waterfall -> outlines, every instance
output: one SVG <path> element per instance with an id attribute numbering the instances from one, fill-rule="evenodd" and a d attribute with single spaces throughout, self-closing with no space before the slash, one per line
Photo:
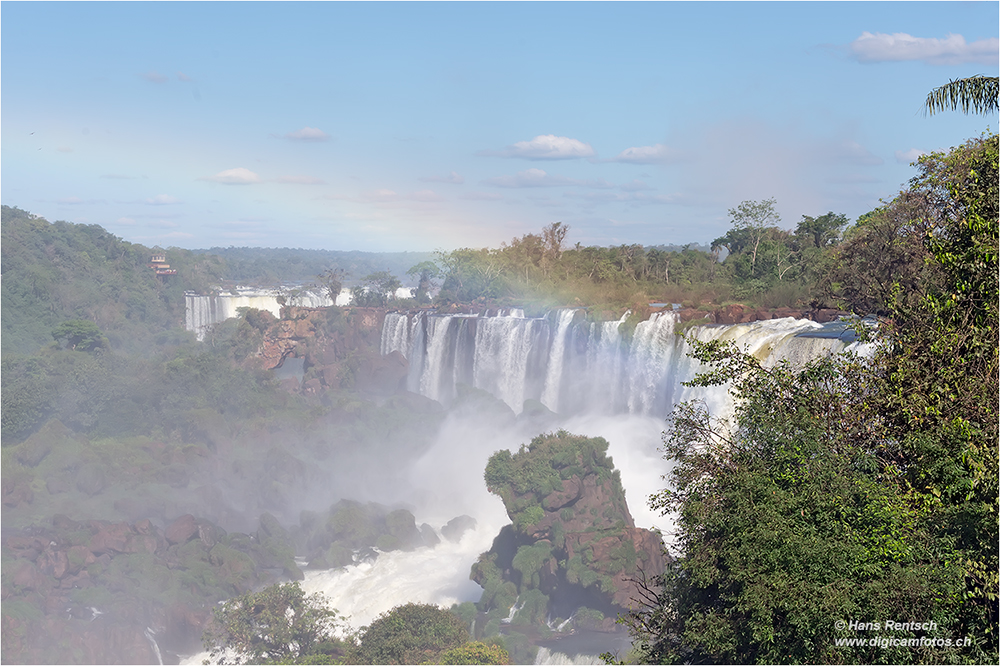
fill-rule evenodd
<path id="1" fill-rule="evenodd" d="M 382 352 L 400 351 L 410 362 L 409 389 L 447 404 L 454 399 L 458 382 L 487 391 L 520 413 L 526 400 L 538 400 L 551 410 L 565 415 L 591 413 L 619 414 L 624 413 L 665 417 L 678 401 L 700 398 L 724 412 L 731 404 L 724 388 L 690 388 L 682 385 L 704 369 L 687 355 L 690 350 L 683 336 L 675 334 L 679 319 L 673 312 L 658 312 L 636 326 L 630 340 L 621 335 L 626 316 L 612 322 L 586 322 L 579 310 L 565 309 L 540 318 L 525 318 L 522 313 L 491 316 L 447 315 L 424 313 L 411 316 L 388 314 L 384 323 Z M 808 320 L 788 318 L 725 326 L 695 326 L 686 333 L 701 341 L 730 340 L 769 367 L 784 360 L 799 368 L 811 359 L 845 349 L 848 341 L 841 339 L 842 324 L 822 325 Z"/>
<path id="2" fill-rule="evenodd" d="M 155 639 L 155 632 L 151 628 L 147 627 L 143 632 L 151 646 L 157 659 L 157 663 L 162 666 L 163 661 L 160 649 Z"/>
<path id="3" fill-rule="evenodd" d="M 238 287 L 230 292 L 222 292 L 210 295 L 202 295 L 192 292 L 185 292 L 185 329 L 195 333 L 198 340 L 203 340 L 211 326 L 237 316 L 240 308 L 251 308 L 269 311 L 275 318 L 280 317 L 279 296 L 285 296 L 287 305 L 313 308 L 330 306 L 334 304 L 326 292 L 313 290 L 290 291 L 286 289 L 265 289 Z M 347 305 L 351 298 L 351 290 L 343 289 L 336 299 L 336 305 Z"/>
<path id="4" fill-rule="evenodd" d="M 529 378 L 534 374 L 532 366 L 532 349 L 546 332 L 538 320 L 527 320 L 522 317 L 495 317 L 478 323 L 475 340 L 473 378 L 474 385 L 491 393 L 509 405 L 521 406 L 526 398 L 532 394 Z"/>
<path id="5" fill-rule="evenodd" d="M 380 351 L 382 355 L 387 355 L 394 351 L 398 351 L 405 355 L 409 352 L 410 344 L 410 320 L 406 315 L 397 313 L 387 313 L 384 319 Z"/>
<path id="6" fill-rule="evenodd" d="M 563 371 L 567 349 L 566 342 L 569 328 L 576 314 L 576 310 L 563 310 L 558 312 L 558 321 L 549 358 L 548 368 L 541 400 L 545 405 L 554 411 L 559 411 L 561 390 L 564 382 L 564 375 Z"/>

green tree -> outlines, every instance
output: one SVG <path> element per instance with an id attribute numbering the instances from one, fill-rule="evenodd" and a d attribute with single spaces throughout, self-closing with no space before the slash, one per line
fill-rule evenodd
<path id="1" fill-rule="evenodd" d="M 297 582 L 274 585 L 257 592 L 251 592 L 227 601 L 213 612 L 213 617 L 203 637 L 204 648 L 210 653 L 211 662 L 222 664 L 305 663 L 319 663 L 307 657 L 323 654 L 322 650 L 339 651 L 344 647 L 334 634 L 342 626 L 343 618 L 339 617 L 336 611 L 327 607 L 324 597 L 319 594 L 306 596 Z"/>
<path id="2" fill-rule="evenodd" d="M 94 350 L 108 347 L 108 341 L 94 322 L 87 320 L 70 320 L 60 324 L 52 332 L 52 336 L 59 344 L 65 344 L 68 349 L 80 351 L 94 351 Z"/>
<path id="3" fill-rule="evenodd" d="M 346 271 L 340 268 L 329 268 L 322 272 L 318 277 L 321 284 L 326 291 L 332 302 L 336 305 L 336 301 L 342 290 L 343 282 L 347 275 Z"/>
<path id="4" fill-rule="evenodd" d="M 510 659 L 507 651 L 500 646 L 487 644 L 479 641 L 472 641 L 441 653 L 439 663 L 444 664 L 466 664 L 497 665 L 510 664 Z"/>
<path id="5" fill-rule="evenodd" d="M 349 655 L 350 663 L 367 664 L 406 664 L 441 663 L 440 656 L 446 651 L 467 643 L 469 635 L 464 623 L 452 613 L 433 605 L 409 603 L 394 608 L 382 614 L 359 632 L 357 647 Z"/>
<path id="6" fill-rule="evenodd" d="M 929 115 L 946 110 L 960 110 L 967 115 L 971 111 L 977 114 L 985 114 L 996 113 L 998 109 L 998 81 L 998 77 L 988 77 L 980 75 L 962 79 L 952 80 L 948 83 L 933 90 L 929 93 L 925 102 L 925 112 Z"/>
<path id="7" fill-rule="evenodd" d="M 407 271 L 407 275 L 418 278 L 418 284 L 415 293 L 415 297 L 419 304 L 429 302 L 430 298 L 429 293 L 434 288 L 436 279 L 440 277 L 441 273 L 440 269 L 433 261 L 423 261 L 413 266 Z"/>
<path id="8" fill-rule="evenodd" d="M 844 214 L 836 214 L 831 211 L 824 215 L 814 218 L 804 214 L 795 231 L 796 235 L 809 239 L 815 248 L 824 248 L 830 245 L 834 245 L 839 242 L 842 229 L 850 222 Z"/>
<path id="9" fill-rule="evenodd" d="M 752 357 L 720 343 L 694 343 L 696 359 L 715 368 L 693 382 L 701 386 L 730 382 L 738 401 L 735 426 L 714 420 L 703 405 L 686 403 L 674 410 L 664 437 L 666 454 L 675 460 L 671 488 L 652 497 L 653 508 L 676 512 L 678 558 L 668 572 L 650 585 L 651 603 L 627 618 L 645 662 L 798 663 L 904 663 L 988 660 L 983 643 L 968 648 L 837 646 L 836 639 L 858 636 L 836 620 L 880 622 L 890 618 L 937 623 L 939 630 L 929 636 L 956 640 L 967 635 L 962 618 L 963 572 L 953 538 L 934 538 L 935 511 L 915 501 L 899 483 L 900 465 L 885 453 L 875 404 L 870 401 L 871 367 L 863 358 L 823 359 L 797 373 L 782 365 L 767 371 Z"/>
<path id="10" fill-rule="evenodd" d="M 383 307 L 395 298 L 396 291 L 401 287 L 400 281 L 388 271 L 379 271 L 368 275 L 363 278 L 359 287 L 353 290 L 353 304 L 365 307 Z"/>
<path id="11" fill-rule="evenodd" d="M 674 568 L 648 588 L 651 602 L 628 619 L 645 658 L 653 661 L 806 662 L 995 662 L 998 655 L 998 456 L 1000 387 L 998 361 L 998 140 L 995 134 L 920 160 L 920 173 L 896 199 L 862 221 L 839 256 L 858 262 L 898 261 L 906 271 L 876 275 L 889 283 L 873 294 L 857 290 L 854 305 L 877 303 L 885 314 L 874 334 L 879 342 L 871 361 L 823 359 L 797 374 L 780 367 L 767 372 L 751 358 L 717 345 L 696 346 L 698 360 L 716 365 L 698 384 L 731 382 L 738 401 L 735 424 L 716 424 L 702 408 L 684 404 L 674 413 L 667 434 L 668 453 L 675 458 L 674 489 L 656 495 L 654 506 L 677 511 L 680 556 Z M 874 622 L 892 616 L 937 623 L 935 638 L 951 639 L 953 644 L 872 650 L 871 646 L 835 646 L 835 639 L 848 637 L 832 623 L 838 618 Z M 958 638 L 972 639 L 972 645 L 957 646 Z"/>
<path id="12" fill-rule="evenodd" d="M 761 243 L 765 237 L 768 229 L 776 227 L 780 222 L 780 217 L 775 209 L 776 202 L 774 198 L 760 201 L 743 201 L 735 208 L 729 210 L 732 228 L 727 235 L 713 241 L 712 247 L 726 247 L 730 253 L 750 252 L 751 273 L 755 271 L 758 251 Z"/>

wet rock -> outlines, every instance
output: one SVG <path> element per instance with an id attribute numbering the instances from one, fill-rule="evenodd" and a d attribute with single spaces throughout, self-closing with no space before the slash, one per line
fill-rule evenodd
<path id="1" fill-rule="evenodd" d="M 476 527 L 477 521 L 470 516 L 464 514 L 450 520 L 446 525 L 441 528 L 441 533 L 443 537 L 449 541 L 454 542 L 460 541 L 465 532 Z"/>
<path id="2" fill-rule="evenodd" d="M 387 355 L 378 357 L 372 356 L 363 359 L 356 375 L 356 388 L 363 392 L 389 396 L 403 389 L 409 370 L 409 364 L 406 358 L 398 351 L 394 351 Z"/>
<path id="3" fill-rule="evenodd" d="M 40 537 L 19 535 L 13 535 L 4 539 L 4 545 L 14 553 L 15 557 L 28 559 L 33 561 L 46 549 L 48 542 Z"/>
<path id="4" fill-rule="evenodd" d="M 812 319 L 818 323 L 828 323 L 836 320 L 841 316 L 845 316 L 849 313 L 835 309 L 826 308 L 824 309 L 819 309 L 812 312 Z"/>
<path id="5" fill-rule="evenodd" d="M 54 514 L 52 521 L 52 527 L 58 530 L 65 530 L 69 531 L 79 529 L 81 525 L 80 523 L 71 519 L 64 514 Z"/>
<path id="6" fill-rule="evenodd" d="M 552 492 L 543 499 L 542 506 L 548 511 L 554 511 L 560 509 L 576 502 L 582 497 L 584 484 L 578 475 L 562 481 L 562 488 L 560 491 Z"/>
<path id="7" fill-rule="evenodd" d="M 91 496 L 98 494 L 106 487 L 106 477 L 103 465 L 96 463 L 89 463 L 82 466 L 78 471 L 76 475 L 76 486 L 79 491 Z"/>
<path id="8" fill-rule="evenodd" d="M 198 525 L 194 516 L 190 514 L 185 514 L 172 522 L 166 529 L 164 535 L 167 541 L 171 544 L 181 544 L 195 537 L 198 533 Z"/>
<path id="9" fill-rule="evenodd" d="M 425 523 L 420 525 L 420 532 L 423 544 L 428 547 L 433 547 L 439 544 L 441 540 L 433 528 L 429 524 Z"/>
<path id="10" fill-rule="evenodd" d="M 44 591 L 48 586 L 48 578 L 33 562 L 26 560 L 18 559 L 13 563 L 4 566 L 5 571 L 9 566 L 12 570 L 10 581 L 15 588 L 24 591 Z"/>
<path id="11" fill-rule="evenodd" d="M 198 537 L 207 548 L 212 548 L 226 535 L 226 531 L 220 527 L 206 520 L 197 520 L 198 532 Z"/>
<path id="12" fill-rule="evenodd" d="M 59 579 L 63 578 L 69 569 L 69 563 L 67 555 L 65 551 L 57 550 L 46 550 L 36 561 L 40 571 L 46 575 Z"/>
<path id="13" fill-rule="evenodd" d="M 72 546 L 66 551 L 68 568 L 68 573 L 72 575 L 78 573 L 85 567 L 97 561 L 96 557 L 90 549 L 86 546 Z"/>
<path id="14" fill-rule="evenodd" d="M 34 498 L 34 494 L 30 486 L 30 481 L 25 478 L 9 478 L 5 477 L 2 481 L 2 505 L 14 508 L 27 504 L 31 504 Z"/>
<path id="15" fill-rule="evenodd" d="M 50 477 L 46 481 L 46 488 L 49 493 L 53 495 L 68 492 L 73 488 L 73 480 L 69 474 L 60 474 Z"/>
<path id="16" fill-rule="evenodd" d="M 14 456 L 21 464 L 30 467 L 35 467 L 49 454 L 53 447 L 53 440 L 50 433 L 42 433 L 40 432 L 30 437 L 24 442 L 18 446 Z"/>
<path id="17" fill-rule="evenodd" d="M 385 518 L 386 531 L 396 542 L 396 549 L 411 550 L 424 544 L 419 530 L 416 526 L 414 516 L 410 511 L 403 509 L 390 512 Z M 390 548 L 383 548 L 383 550 L 390 550 Z"/>
<path id="18" fill-rule="evenodd" d="M 106 553 L 117 553 L 126 552 L 126 548 L 132 533 L 130 526 L 126 523 L 113 524 L 106 521 L 89 521 L 91 528 L 95 533 L 90 539 L 89 548 L 94 555 L 100 555 Z"/>

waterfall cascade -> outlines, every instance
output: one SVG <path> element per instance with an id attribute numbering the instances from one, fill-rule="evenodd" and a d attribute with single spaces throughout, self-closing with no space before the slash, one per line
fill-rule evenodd
<path id="1" fill-rule="evenodd" d="M 699 372 L 700 364 L 686 355 L 690 349 L 683 336 L 674 334 L 679 321 L 673 312 L 659 312 L 637 325 L 630 340 L 621 334 L 627 315 L 613 322 L 587 322 L 583 310 L 563 309 L 539 318 L 525 318 L 522 314 L 490 316 L 387 313 L 382 336 L 382 354 L 399 351 L 410 361 L 408 389 L 447 404 L 456 397 L 456 385 L 462 383 L 490 392 L 519 413 L 526 400 L 536 400 L 560 414 L 625 413 L 664 416 L 676 402 L 697 396 L 682 384 Z M 798 366 L 817 356 L 844 350 L 852 339 L 842 324 L 822 325 L 808 320 L 788 318 L 727 326 L 697 326 L 686 332 L 701 341 L 729 340 L 770 366 L 784 359 Z"/>
<path id="2" fill-rule="evenodd" d="M 456 398 L 456 384 L 464 383 L 492 393 L 518 412 L 527 400 L 537 400 L 568 418 L 560 422 L 568 431 L 607 438 L 637 526 L 658 528 L 671 548 L 674 517 L 657 513 L 644 500 L 662 487 L 669 465 L 658 452 L 664 418 L 674 403 L 694 398 L 704 399 L 715 416 L 728 416 L 733 408 L 726 388 L 696 389 L 683 386 L 701 367 L 687 355 L 688 345 L 677 333 L 680 320 L 671 312 L 656 313 L 627 336 L 623 327 L 629 315 L 610 322 L 588 322 L 582 310 L 564 309 L 533 319 L 516 310 L 493 316 L 388 313 L 384 319 L 381 353 L 401 352 L 410 362 L 408 389 L 447 403 Z M 369 623 L 379 614 L 408 601 L 443 605 L 479 599 L 483 591 L 467 577 L 471 566 L 508 520 L 501 501 L 483 487 L 482 472 L 490 455 L 500 449 L 514 450 L 534 434 L 514 428 L 497 428 L 489 422 L 457 414 L 447 417 L 432 447 L 409 468 L 407 482 L 392 487 L 404 494 L 396 498 L 387 488 L 386 503 L 404 500 L 413 505 L 417 521 L 440 526 L 460 512 L 474 516 L 479 524 L 456 542 L 443 541 L 433 548 L 381 553 L 377 559 L 327 571 L 307 571 L 302 586 L 309 593 L 322 591 L 355 628 Z M 796 364 L 849 347 L 853 339 L 843 324 L 821 324 L 789 318 L 735 325 L 692 327 L 687 334 L 701 340 L 731 340 L 770 366 L 784 359 Z M 606 650 L 627 653 L 628 637 L 581 632 L 544 643 L 535 663 L 599 663 L 595 656 Z M 200 663 L 207 653 L 187 657 L 183 663 Z"/>
<path id="3" fill-rule="evenodd" d="M 279 297 L 285 295 L 288 305 L 303 307 L 327 307 L 334 304 L 329 295 L 318 290 L 313 291 L 307 290 L 291 293 L 287 290 L 250 288 L 237 287 L 234 291 L 208 295 L 201 295 L 191 292 L 185 294 L 186 315 L 185 320 L 185 329 L 195 333 L 198 340 L 203 340 L 209 328 L 213 325 L 237 316 L 240 308 L 251 308 L 268 311 L 276 317 L 280 317 Z M 337 299 L 336 305 L 345 305 L 350 302 L 351 290 L 343 289 Z"/>
<path id="4" fill-rule="evenodd" d="M 240 308 L 251 308 L 269 311 L 275 318 L 280 317 L 280 305 L 277 299 L 283 295 L 291 306 L 312 308 L 349 305 L 354 297 L 350 288 L 343 288 L 334 303 L 326 292 L 316 289 L 293 290 L 281 288 L 257 288 L 237 287 L 231 291 L 205 295 L 189 292 L 185 293 L 185 329 L 195 333 L 198 340 L 203 340 L 209 328 L 213 325 L 237 316 Z M 413 298 L 414 289 L 402 287 L 396 290 L 395 298 L 400 299 Z"/>

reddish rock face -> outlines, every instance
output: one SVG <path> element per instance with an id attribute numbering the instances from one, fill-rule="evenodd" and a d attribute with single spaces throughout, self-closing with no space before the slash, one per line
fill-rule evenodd
<path id="1" fill-rule="evenodd" d="M 402 355 L 381 357 L 379 351 L 384 310 L 372 308 L 316 308 L 284 307 L 282 311 L 283 320 L 273 320 L 265 330 L 261 347 L 255 357 L 249 360 L 247 364 L 270 369 L 280 366 L 286 358 L 303 358 L 306 371 L 312 370 L 317 376 L 300 383 L 293 378 L 285 379 L 281 385 L 282 389 L 307 395 L 318 395 L 329 389 L 351 388 L 380 395 L 391 395 L 397 391 L 408 370 L 408 363 Z"/>
<path id="2" fill-rule="evenodd" d="M 164 535 L 167 541 L 171 544 L 179 544 L 184 543 L 198 535 L 198 525 L 196 519 L 191 514 L 186 514 L 173 521 L 166 529 Z"/>
<path id="3" fill-rule="evenodd" d="M 126 523 L 111 524 L 105 521 L 90 521 L 91 528 L 95 533 L 90 542 L 89 547 L 94 555 L 100 555 L 104 553 L 116 553 L 125 552 L 127 544 L 132 533 L 130 526 Z"/>
<path id="4" fill-rule="evenodd" d="M 492 604 L 490 593 L 504 585 L 516 585 L 519 596 L 530 590 L 538 590 L 548 598 L 546 611 L 566 618 L 574 609 L 566 607 L 567 601 L 601 611 L 610 622 L 595 620 L 584 628 L 615 631 L 614 618 L 641 598 L 635 579 L 662 574 L 668 561 L 659 533 L 636 527 L 627 505 L 619 476 L 606 454 L 608 443 L 600 438 L 587 438 L 563 432 L 538 437 L 514 456 L 504 451 L 493 455 L 485 473 L 491 491 L 501 496 L 514 525 L 503 528 L 490 551 L 482 555 L 472 570 L 473 579 L 486 589 L 484 604 Z"/>

